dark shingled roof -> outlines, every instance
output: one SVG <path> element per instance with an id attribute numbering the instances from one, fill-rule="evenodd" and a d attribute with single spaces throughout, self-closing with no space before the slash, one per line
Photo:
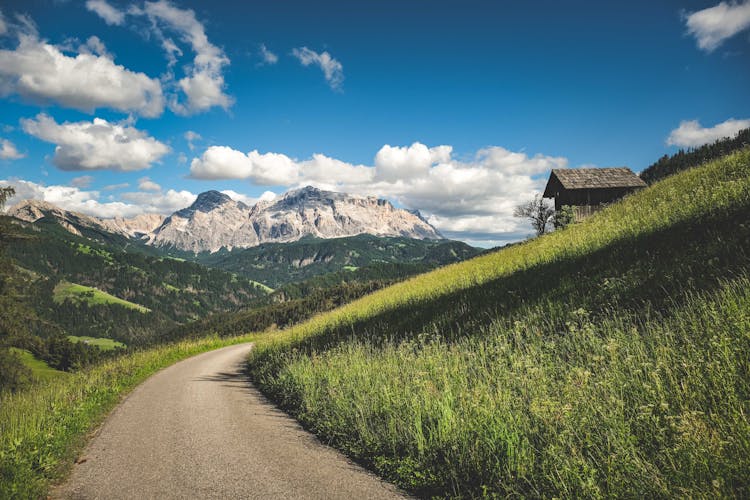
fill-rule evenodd
<path id="1" fill-rule="evenodd" d="M 614 168 L 592 168 L 570 169 L 553 169 L 551 174 L 550 181 L 554 175 L 560 182 L 565 189 L 582 189 L 613 188 L 646 187 L 646 183 L 636 175 L 628 167 L 616 167 Z"/>

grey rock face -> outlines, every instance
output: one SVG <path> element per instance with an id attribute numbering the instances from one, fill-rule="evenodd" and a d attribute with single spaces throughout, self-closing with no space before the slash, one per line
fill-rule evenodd
<path id="1" fill-rule="evenodd" d="M 291 242 L 306 236 L 333 238 L 369 234 L 377 236 L 399 236 L 418 239 L 442 239 L 440 233 L 416 212 L 396 208 L 388 201 L 374 197 L 362 197 L 307 187 L 290 191 L 273 201 L 262 201 L 250 207 L 217 191 L 202 192 L 191 206 L 180 210 L 165 218 L 159 215 L 147 214 L 131 219 L 100 219 L 63 210 L 47 203 L 30 200 L 21 203 L 9 211 L 9 215 L 32 222 L 46 215 L 54 216 L 69 231 L 80 234 L 75 225 L 82 224 L 133 238 L 144 239 L 147 244 L 160 247 L 168 247 L 191 252 L 214 252 L 222 249 L 247 248 L 270 242 Z"/>
<path id="2" fill-rule="evenodd" d="M 214 252 L 222 248 L 246 248 L 269 242 L 286 242 L 295 241 L 305 236 L 324 238 L 351 236 L 365 233 L 380 236 L 399 236 L 422 239 L 439 239 L 443 237 L 433 227 L 418 215 L 396 208 L 388 201 L 372 197 L 360 197 L 307 187 L 291 191 L 272 201 L 262 201 L 251 207 L 214 191 L 201 194 L 193 205 L 170 216 L 153 233 L 149 243 L 158 246 L 171 246 L 181 250 L 196 252 L 206 251 Z"/>

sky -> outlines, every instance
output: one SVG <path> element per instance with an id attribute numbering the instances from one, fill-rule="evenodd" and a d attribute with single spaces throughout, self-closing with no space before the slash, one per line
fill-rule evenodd
<path id="1" fill-rule="evenodd" d="M 198 193 L 215 188 L 249 204 L 306 185 L 343 192 L 387 198 L 400 207 L 418 210 L 446 236 L 482 247 L 523 239 L 533 232 L 525 221 L 512 217 L 513 208 L 542 190 L 552 168 L 627 166 L 638 172 L 662 156 L 729 136 L 750 125 L 750 0 L 661 2 L 455 1 L 261 2 L 162 0 L 0 0 L 0 185 L 12 185 L 18 193 L 8 206 L 24 198 L 42 199 L 66 208 L 105 218 L 155 212 L 167 214 L 191 204 Z"/>

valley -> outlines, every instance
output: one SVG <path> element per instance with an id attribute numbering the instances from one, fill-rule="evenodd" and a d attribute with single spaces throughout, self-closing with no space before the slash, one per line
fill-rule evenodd
<path id="1" fill-rule="evenodd" d="M 301 237 L 295 240 L 196 253 L 148 244 L 144 236 L 112 233 L 78 215 L 48 207 L 33 221 L 0 216 L 5 244 L 2 261 L 4 342 L 13 345 L 4 366 L 20 363 L 18 385 L 2 397 L 0 450 L 15 450 L 0 475 L 26 496 L 36 496 L 70 469 L 61 465 L 80 452 L 83 457 L 59 495 L 129 489 L 126 483 L 96 479 L 111 466 L 119 470 L 120 453 L 106 454 L 107 432 L 84 449 L 79 437 L 103 418 L 122 396 L 160 369 L 197 354 L 225 347 L 240 354 L 205 371 L 182 363 L 180 387 L 197 396 L 189 404 L 231 412 L 271 411 L 255 396 L 245 401 L 246 390 L 259 391 L 316 436 L 408 493 L 421 497 L 467 495 L 532 496 L 541 491 L 553 496 L 670 496 L 687 491 L 702 497 L 745 492 L 750 429 L 744 420 L 750 376 L 747 353 L 750 228 L 743 222 L 750 217 L 750 151 L 740 146 L 694 167 L 684 155 L 658 163 L 672 174 L 581 221 L 519 244 L 483 251 L 452 240 L 364 234 L 334 238 Z M 182 404 L 179 389 L 169 388 L 176 400 L 161 407 L 132 398 L 134 416 L 109 425 L 136 426 Z M 267 452 L 237 440 L 216 449 L 247 469 Z M 207 424 L 218 442 L 228 441 L 213 410 L 191 421 L 193 440 Z M 268 475 L 260 483 L 225 481 L 229 491 L 260 490 L 280 479 Z M 221 393 L 200 384 L 232 384 L 231 402 L 209 403 Z M 209 482 L 214 470 L 207 465 L 180 483 Z M 137 466 L 157 470 L 165 460 L 142 459 Z M 288 480 L 282 488 L 302 488 L 313 479 Z M 138 453 L 155 457 L 152 439 Z M 268 445 L 287 438 L 277 429 L 269 438 Z M 335 490 L 321 478 L 321 497 Z M 317 462 L 330 452 L 322 449 L 307 459 Z M 261 424 L 248 417 L 244 433 Z M 140 387 L 147 392 L 157 376 Z M 50 400 L 57 411 L 46 412 Z"/>

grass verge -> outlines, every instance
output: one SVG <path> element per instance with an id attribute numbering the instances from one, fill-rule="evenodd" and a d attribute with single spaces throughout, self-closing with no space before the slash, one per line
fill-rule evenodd
<path id="1" fill-rule="evenodd" d="M 220 339 L 216 337 L 180 342 L 122 356 L 85 370 L 35 386 L 21 393 L 0 395 L 0 498 L 35 498 L 44 497 L 51 483 L 61 478 L 72 466 L 75 457 L 85 443 L 86 436 L 98 425 L 123 396 L 155 372 L 178 361 L 203 352 L 238 343 L 250 341 L 250 336 Z"/>

